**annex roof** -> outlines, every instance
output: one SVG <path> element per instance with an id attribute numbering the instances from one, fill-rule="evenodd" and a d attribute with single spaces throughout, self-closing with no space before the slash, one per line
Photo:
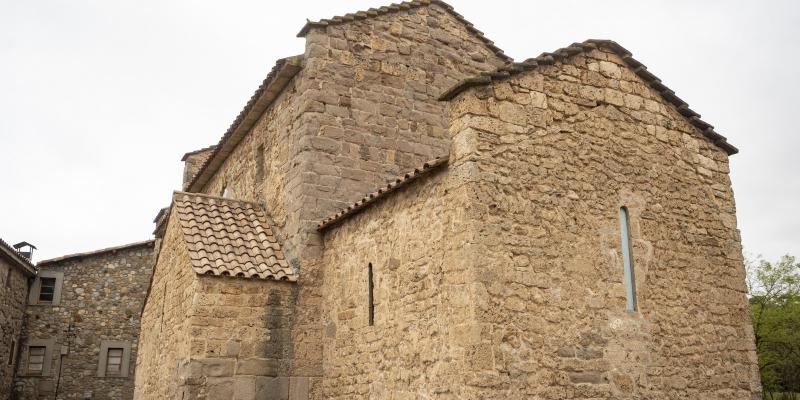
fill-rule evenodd
<path id="1" fill-rule="evenodd" d="M 405 186 L 423 176 L 447 164 L 450 156 L 443 156 L 424 163 L 423 165 L 404 175 L 390 182 L 376 191 L 365 196 L 351 205 L 329 217 L 322 220 L 319 224 L 317 230 L 322 231 L 361 211 L 371 205 L 384 198 L 401 187 Z"/>
<path id="2" fill-rule="evenodd" d="M 85 252 L 70 254 L 58 257 L 40 261 L 36 265 L 40 267 L 46 265 L 55 264 L 60 262 L 94 256 L 102 254 L 141 247 L 152 246 L 154 245 L 154 240 L 146 240 L 132 243 Z"/>
<path id="3" fill-rule="evenodd" d="M 550 65 L 568 58 L 577 54 L 601 47 L 612 51 L 619 55 L 630 68 L 654 90 L 660 93 L 662 97 L 676 107 L 678 112 L 688 119 L 690 123 L 699 129 L 705 136 L 729 155 L 737 154 L 738 149 L 729 143 L 725 137 L 715 132 L 713 126 L 700 119 L 700 114 L 690 109 L 687 103 L 680 98 L 657 77 L 653 74 L 640 62 L 632 57 L 631 53 L 616 42 L 608 40 L 591 39 L 580 43 L 575 43 L 550 53 L 544 53 L 537 57 L 502 67 L 492 72 L 484 73 L 461 81 L 445 92 L 440 96 L 440 100 L 451 100 L 459 94 L 470 87 L 486 85 L 525 71 L 532 71 L 543 65 Z"/>
<path id="4" fill-rule="evenodd" d="M 176 219 L 170 218 L 170 223 L 179 223 L 187 247 L 192 268 L 199 274 L 293 281 L 297 281 L 297 274 L 287 261 L 279 241 L 268 222 L 266 212 L 262 206 L 256 203 L 201 194 L 174 191 L 173 204 Z"/>
<path id="5" fill-rule="evenodd" d="M 466 29 L 483 43 L 499 57 L 508 62 L 514 61 L 508 56 L 479 30 L 475 28 L 473 24 L 468 21 L 461 15 L 455 11 L 453 7 L 441 0 L 412 0 L 381 7 L 356 12 L 317 21 L 310 21 L 309 19 L 297 35 L 299 37 L 304 37 L 310 29 L 317 27 L 323 28 L 332 25 L 336 25 L 379 16 L 401 11 L 408 10 L 431 5 L 438 5 L 465 25 Z"/>
<path id="6" fill-rule="evenodd" d="M 212 145 L 210 146 L 192 151 L 186 153 L 182 156 L 181 161 L 185 161 L 191 156 L 200 153 L 215 149 L 217 145 Z"/>
<path id="7" fill-rule="evenodd" d="M 197 191 L 204 185 L 223 163 L 225 159 L 282 91 L 286 85 L 301 68 L 302 55 L 278 59 L 275 65 L 222 137 L 217 145 L 213 145 L 214 149 L 190 182 L 187 189 L 193 191 Z"/>
<path id="8" fill-rule="evenodd" d="M 0 240 L 0 257 L 5 258 L 13 265 L 20 269 L 25 274 L 29 276 L 36 276 L 36 268 L 29 259 L 23 256 L 10 245 L 1 239 Z"/>

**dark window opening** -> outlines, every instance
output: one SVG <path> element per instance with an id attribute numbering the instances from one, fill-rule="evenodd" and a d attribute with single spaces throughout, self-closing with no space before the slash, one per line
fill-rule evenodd
<path id="1" fill-rule="evenodd" d="M 10 265 L 6 273 L 5 286 L 10 288 L 11 284 L 12 273 Z"/>
<path id="2" fill-rule="evenodd" d="M 373 271 L 373 267 L 370 262 L 368 265 L 368 306 L 369 304 L 368 313 L 368 324 L 372 327 L 374 324 L 374 316 L 375 312 L 374 305 L 374 292 Z"/>
<path id="3" fill-rule="evenodd" d="M 51 278 L 43 277 L 40 281 L 40 290 L 38 300 L 43 303 L 52 303 L 54 297 L 56 282 L 56 278 Z"/>
<path id="4" fill-rule="evenodd" d="M 11 342 L 9 350 L 10 351 L 7 363 L 7 365 L 12 365 L 15 357 L 16 351 L 16 340 L 12 339 Z"/>
<path id="5" fill-rule="evenodd" d="M 264 179 L 264 147 L 265 146 L 261 145 L 257 148 L 255 157 L 256 167 L 256 182 L 261 183 Z"/>
<path id="6" fill-rule="evenodd" d="M 630 312 L 637 310 L 636 294 L 632 251 L 630 233 L 629 215 L 627 207 L 620 207 L 620 227 L 623 262 L 623 270 L 626 295 L 626 310 Z"/>

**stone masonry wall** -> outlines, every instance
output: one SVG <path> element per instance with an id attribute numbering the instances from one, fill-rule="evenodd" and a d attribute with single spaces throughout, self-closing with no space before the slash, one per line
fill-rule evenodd
<path id="1" fill-rule="evenodd" d="M 458 80 L 500 66 L 504 61 L 464 28 L 463 24 L 436 4 L 387 14 L 321 29 L 313 28 L 307 33 L 303 68 L 246 137 L 241 142 L 202 191 L 218 196 L 225 185 L 231 198 L 264 201 L 285 241 L 286 252 L 299 261 L 300 281 L 296 286 L 296 311 L 292 313 L 293 375 L 317 377 L 322 375 L 320 306 L 322 282 L 319 261 L 322 249 L 320 236 L 314 230 L 319 220 L 416 165 L 448 151 L 446 107 L 436 100 L 439 94 Z M 256 181 L 255 150 L 265 145 L 266 174 L 263 185 Z"/>
<path id="2" fill-rule="evenodd" d="M 326 230 L 324 260 L 325 287 L 324 342 L 324 398 L 339 399 L 464 399 L 473 398 L 465 391 L 472 360 L 480 358 L 481 349 L 470 339 L 478 332 L 475 311 L 479 295 L 475 293 L 469 249 L 473 230 L 471 218 L 464 203 L 467 198 L 462 181 L 444 169 L 403 188 L 358 214 Z M 368 264 L 373 266 L 374 300 L 374 326 L 368 324 Z"/>
<path id="3" fill-rule="evenodd" d="M 61 299 L 59 305 L 28 305 L 15 387 L 15 396 L 26 399 L 128 399 L 132 397 L 135 369 L 132 363 L 136 356 L 140 324 L 139 315 L 152 269 L 152 242 L 146 244 L 40 265 L 40 276 L 48 272 L 63 272 L 64 278 L 61 287 Z M 101 345 L 104 340 L 122 341 L 130 346 L 130 368 L 128 377 L 98 377 L 98 370 Z M 35 376 L 26 372 L 27 345 L 36 340 L 53 340 L 52 359 L 45 359 L 50 368 L 49 376 Z"/>
<path id="4" fill-rule="evenodd" d="M 18 269 L 4 259 L 0 257 L 0 339 L 0 376 L 0 394 L 12 393 L 13 369 L 18 359 L 17 352 L 19 348 L 19 340 L 22 329 L 24 315 L 28 294 L 29 278 Z"/>
<path id="5" fill-rule="evenodd" d="M 307 400 L 311 386 L 307 377 L 291 377 L 290 372 L 293 348 L 290 340 L 295 284 L 268 280 L 205 276 L 198 276 L 192 268 L 181 229 L 176 216 L 172 215 L 163 239 L 142 318 L 141 346 L 137 360 L 136 399 L 236 399 L 240 400 L 271 399 Z"/>
<path id="6" fill-rule="evenodd" d="M 189 263 L 188 254 L 179 224 L 173 222 L 177 220 L 172 209 L 171 220 L 159 245 L 159 251 L 141 316 L 141 327 L 139 351 L 136 360 L 136 368 L 139 372 L 136 376 L 134 398 L 139 400 L 152 399 L 173 399 L 182 397 L 178 370 L 179 362 L 188 358 L 190 353 L 190 324 L 189 319 L 191 306 L 194 296 L 195 274 Z"/>
<path id="7" fill-rule="evenodd" d="M 454 173 L 473 177 L 472 214 L 479 222 L 476 276 L 487 297 L 479 302 L 480 342 L 491 347 L 485 359 L 475 361 L 478 371 L 467 377 L 474 398 L 610 399 L 629 398 L 667 399 L 680 398 L 761 398 L 753 336 L 745 295 L 744 270 L 726 153 L 710 142 L 632 72 L 615 53 L 595 50 L 561 62 L 463 93 L 451 103 L 453 144 L 451 162 Z M 619 208 L 629 208 L 638 311 L 627 313 L 620 239 Z"/>

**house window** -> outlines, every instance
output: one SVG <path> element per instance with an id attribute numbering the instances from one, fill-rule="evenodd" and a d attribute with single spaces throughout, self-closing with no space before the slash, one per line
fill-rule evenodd
<path id="1" fill-rule="evenodd" d="M 6 272 L 5 285 L 6 287 L 10 287 L 11 285 L 11 283 L 12 273 L 10 265 Z"/>
<path id="2" fill-rule="evenodd" d="M 27 371 L 30 374 L 42 375 L 44 370 L 44 363 L 46 351 L 46 346 L 31 346 L 28 348 Z"/>
<path id="3" fill-rule="evenodd" d="M 261 183 L 264 179 L 264 145 L 259 145 L 256 151 L 255 157 L 256 167 L 256 183 Z"/>
<path id="4" fill-rule="evenodd" d="M 374 292 L 373 271 L 373 267 L 370 262 L 368 265 L 368 324 L 372 327 L 374 324 L 374 316 L 375 312 L 374 303 Z"/>
<path id="5" fill-rule="evenodd" d="M 99 354 L 100 354 L 97 371 L 97 377 L 127 377 L 129 373 L 131 346 L 129 342 L 121 341 L 102 340 Z"/>
<path id="6" fill-rule="evenodd" d="M 62 271 L 44 270 L 40 270 L 36 279 L 29 293 L 29 304 L 34 305 L 48 305 L 55 306 L 60 304 L 61 292 L 64 276 Z"/>
<path id="7" fill-rule="evenodd" d="M 619 212 L 620 214 L 620 227 L 622 251 L 623 257 L 624 279 L 626 294 L 626 311 L 637 311 L 635 282 L 633 264 L 632 252 L 630 236 L 629 214 L 627 207 L 621 207 Z"/>
<path id="8" fill-rule="evenodd" d="M 56 283 L 56 278 L 48 277 L 42 277 L 41 280 L 41 284 L 38 299 L 39 303 L 52 303 L 54 298 Z"/>
<path id="9" fill-rule="evenodd" d="M 121 372 L 122 359 L 123 355 L 123 348 L 109 348 L 107 352 L 106 371 L 106 376 L 119 376 Z"/>

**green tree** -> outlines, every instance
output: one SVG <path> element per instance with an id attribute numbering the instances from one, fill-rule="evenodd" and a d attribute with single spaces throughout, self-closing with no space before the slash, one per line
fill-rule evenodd
<path id="1" fill-rule="evenodd" d="M 774 393 L 783 393 L 781 399 L 796 399 L 800 388 L 800 265 L 793 256 L 785 255 L 776 264 L 759 258 L 746 261 L 749 298 L 754 328 L 759 367 L 763 386 L 768 397 L 772 399 Z"/>

